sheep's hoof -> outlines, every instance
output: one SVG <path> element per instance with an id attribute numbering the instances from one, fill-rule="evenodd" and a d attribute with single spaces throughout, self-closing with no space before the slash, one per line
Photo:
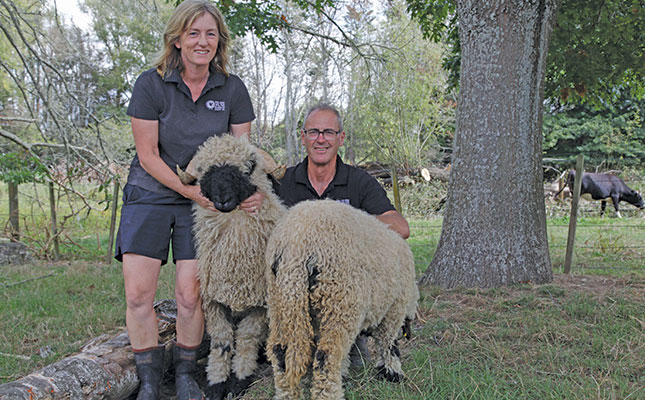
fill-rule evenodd
<path id="1" fill-rule="evenodd" d="M 404 379 L 404 375 L 390 370 L 384 366 L 380 366 L 378 367 L 377 368 L 377 376 L 382 379 L 384 379 L 391 382 L 400 382 Z"/>
<path id="2" fill-rule="evenodd" d="M 229 380 L 229 391 L 233 396 L 235 398 L 245 392 L 253 381 L 252 376 L 239 380 L 234 374 Z"/>
<path id="3" fill-rule="evenodd" d="M 221 400 L 225 398 L 227 394 L 228 381 L 224 381 L 216 384 L 209 385 L 205 392 L 206 400 Z"/>

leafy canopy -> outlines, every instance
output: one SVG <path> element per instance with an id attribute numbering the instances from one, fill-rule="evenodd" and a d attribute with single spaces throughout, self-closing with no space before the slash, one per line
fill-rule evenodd
<path id="1" fill-rule="evenodd" d="M 278 46 L 277 35 L 280 30 L 289 28 L 289 22 L 287 18 L 281 11 L 282 7 L 280 2 L 275 0 L 271 1 L 265 1 L 253 0 L 242 2 L 230 0 L 220 0 L 214 2 L 223 15 L 232 34 L 236 36 L 244 36 L 247 32 L 251 32 L 260 39 L 261 43 L 273 52 L 277 52 Z M 325 6 L 334 6 L 335 0 L 292 0 L 296 5 L 304 11 L 308 11 L 321 12 Z M 173 1 L 175 6 L 183 2 L 183 0 L 165 0 L 169 2 Z"/>
<path id="2" fill-rule="evenodd" d="M 32 156 L 25 152 L 0 153 L 0 182 L 19 184 L 33 182 L 40 182 L 47 174 L 47 169 L 36 157 Z"/>
<path id="3" fill-rule="evenodd" d="M 555 113 L 545 113 L 543 129 L 544 139 L 543 148 L 545 156 L 558 160 L 554 163 L 564 168 L 573 165 L 578 154 L 583 154 L 585 158 L 585 164 L 619 169 L 625 166 L 642 166 L 645 161 L 645 124 L 645 101 L 636 102 L 630 99 L 624 99 L 615 107 L 600 110 L 584 105 L 580 105 L 568 110 Z"/>
<path id="4" fill-rule="evenodd" d="M 555 24 L 548 55 L 545 94 L 554 103 L 589 103 L 596 106 L 615 101 L 628 92 L 638 99 L 645 93 L 645 82 L 643 75 L 645 68 L 645 13 L 642 0 L 562 0 Z M 460 52 L 455 0 L 406 0 L 410 14 L 421 24 L 425 37 L 435 41 L 445 40 L 449 47 L 449 53 L 444 60 L 444 66 L 450 71 L 453 87 L 458 86 Z"/>

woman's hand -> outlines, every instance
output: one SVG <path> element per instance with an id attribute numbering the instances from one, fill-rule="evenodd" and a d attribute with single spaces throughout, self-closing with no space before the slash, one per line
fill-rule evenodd
<path id="1" fill-rule="evenodd" d="M 256 192 L 248 198 L 242 202 L 239 206 L 240 210 L 246 211 L 251 214 L 256 214 L 262 205 L 263 201 L 265 197 L 265 194 L 261 192 Z"/>
<path id="2" fill-rule="evenodd" d="M 192 200 L 202 207 L 214 212 L 218 211 L 214 206 L 214 205 L 209 199 L 202 195 L 200 185 L 184 185 L 182 193 L 183 196 Z"/>

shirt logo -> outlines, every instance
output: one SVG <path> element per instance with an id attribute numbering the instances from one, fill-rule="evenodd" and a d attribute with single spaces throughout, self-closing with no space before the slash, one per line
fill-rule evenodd
<path id="1" fill-rule="evenodd" d="M 208 100 L 205 104 L 206 108 L 211 111 L 225 111 L 226 107 L 225 106 L 225 102 L 223 101 Z"/>
<path id="2" fill-rule="evenodd" d="M 348 199 L 337 199 L 336 201 L 340 203 L 347 204 L 349 205 L 350 204 L 350 200 Z"/>

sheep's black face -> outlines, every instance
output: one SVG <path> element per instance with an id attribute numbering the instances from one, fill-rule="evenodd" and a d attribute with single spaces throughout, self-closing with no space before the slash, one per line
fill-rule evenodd
<path id="1" fill-rule="evenodd" d="M 233 210 L 243 201 L 256 192 L 257 187 L 250 182 L 250 176 L 256 166 L 254 161 L 250 166 L 248 172 L 244 172 L 235 166 L 227 165 L 214 165 L 208 169 L 199 182 L 202 194 L 210 200 L 214 205 L 216 209 L 222 212 L 229 212 Z"/>

